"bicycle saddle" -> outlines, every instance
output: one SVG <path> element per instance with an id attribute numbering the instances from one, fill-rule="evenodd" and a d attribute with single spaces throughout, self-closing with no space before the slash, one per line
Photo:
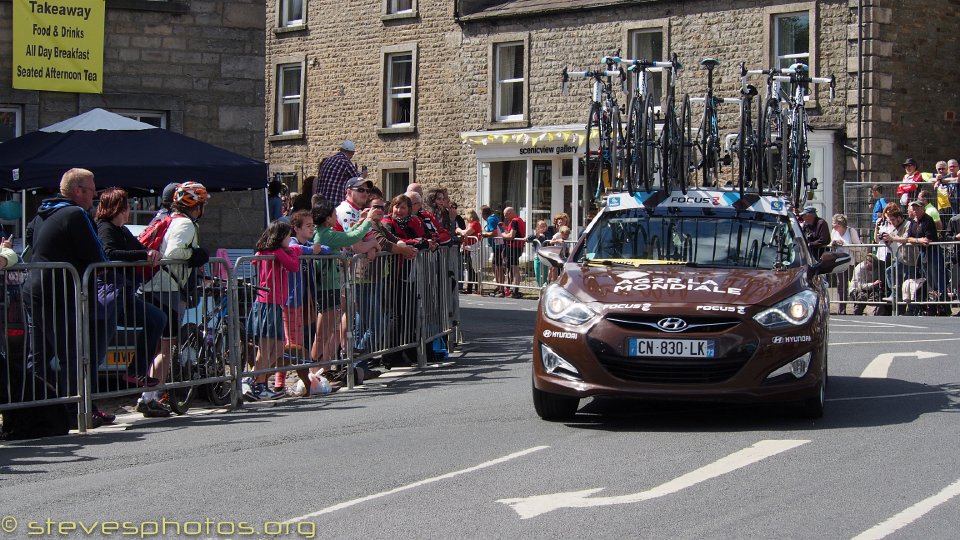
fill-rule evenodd
<path id="1" fill-rule="evenodd" d="M 700 65 L 709 69 L 720 65 L 720 61 L 712 58 L 706 58 L 700 61 Z"/>

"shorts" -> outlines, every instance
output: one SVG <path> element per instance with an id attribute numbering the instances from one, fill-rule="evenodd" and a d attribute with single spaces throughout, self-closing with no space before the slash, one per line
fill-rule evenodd
<path id="1" fill-rule="evenodd" d="M 246 322 L 246 337 L 252 339 L 273 339 L 284 340 L 283 311 L 282 306 L 275 304 L 271 304 L 255 302 Z"/>
<path id="2" fill-rule="evenodd" d="M 503 260 L 505 248 L 504 244 L 493 245 L 492 252 L 493 256 L 492 261 L 493 266 L 499 266 L 503 265 Z"/>
<path id="3" fill-rule="evenodd" d="M 319 290 L 317 294 L 317 307 L 318 313 L 335 309 L 339 310 L 341 306 L 341 289 L 335 289 Z"/>
<path id="4" fill-rule="evenodd" d="M 179 331 L 181 317 L 186 307 L 186 305 L 181 296 L 178 292 L 146 292 L 143 296 L 144 300 L 158 307 L 166 316 L 166 325 L 164 326 L 162 336 L 166 338 L 171 338 L 176 337 Z"/>
<path id="5" fill-rule="evenodd" d="M 519 260 L 521 255 L 523 251 L 523 248 L 510 246 L 507 246 L 503 253 L 503 266 L 515 266 L 519 265 Z"/>

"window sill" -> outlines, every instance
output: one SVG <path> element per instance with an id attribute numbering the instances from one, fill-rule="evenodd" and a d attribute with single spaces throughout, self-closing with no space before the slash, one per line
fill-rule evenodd
<path id="1" fill-rule="evenodd" d="M 377 129 L 377 134 L 380 135 L 403 134 L 416 133 L 416 126 L 412 125 L 411 126 L 395 127 L 382 127 Z"/>
<path id="2" fill-rule="evenodd" d="M 268 142 L 277 142 L 293 140 L 300 140 L 304 138 L 304 134 L 301 132 L 296 132 L 294 133 L 288 133 L 271 135 L 267 137 Z"/>
<path id="3" fill-rule="evenodd" d="M 393 13 L 385 13 L 381 15 L 381 20 L 384 22 L 401 21 L 407 19 L 417 19 L 419 15 L 417 11 L 409 11 L 411 12 Z"/>
<path id="4" fill-rule="evenodd" d="M 306 30 L 307 28 L 306 24 L 297 24 L 299 25 L 294 25 L 274 28 L 274 34 L 277 35 L 289 33 L 294 32 L 298 32 Z"/>
<path id="5" fill-rule="evenodd" d="M 494 121 L 488 122 L 486 128 L 491 130 L 496 129 L 517 129 L 530 127 L 529 121 L 525 119 L 520 120 L 500 121 Z"/>

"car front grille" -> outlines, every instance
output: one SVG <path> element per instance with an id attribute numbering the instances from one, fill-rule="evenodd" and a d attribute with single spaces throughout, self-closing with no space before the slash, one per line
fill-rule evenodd
<path id="1" fill-rule="evenodd" d="M 621 328 L 634 331 L 660 332 L 666 335 L 670 335 L 656 324 L 665 317 L 661 315 L 652 316 L 642 314 L 622 313 L 612 313 L 607 315 L 605 319 Z M 689 325 L 679 333 L 691 332 L 704 333 L 715 333 L 728 332 L 739 324 L 742 320 L 734 318 L 712 317 L 681 317 Z"/>
<path id="2" fill-rule="evenodd" d="M 620 355 L 614 348 L 602 341 L 588 337 L 588 344 L 602 366 L 613 376 L 626 381 L 646 383 L 681 384 L 707 384 L 724 382 L 734 376 L 746 363 L 757 348 L 755 344 L 743 346 L 730 354 L 717 358 L 701 359 L 653 358 L 628 357 Z"/>

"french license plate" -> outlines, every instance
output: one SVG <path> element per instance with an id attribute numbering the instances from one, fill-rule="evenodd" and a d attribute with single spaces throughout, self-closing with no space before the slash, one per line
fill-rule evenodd
<path id="1" fill-rule="evenodd" d="M 107 366 L 127 366 L 134 361 L 135 351 L 131 350 L 120 350 L 118 351 L 107 351 L 105 362 Z"/>
<path id="2" fill-rule="evenodd" d="M 711 358 L 715 356 L 715 342 L 711 340 L 652 339 L 636 338 L 629 338 L 628 343 L 628 355 L 640 357 L 666 357 L 689 358 Z"/>

